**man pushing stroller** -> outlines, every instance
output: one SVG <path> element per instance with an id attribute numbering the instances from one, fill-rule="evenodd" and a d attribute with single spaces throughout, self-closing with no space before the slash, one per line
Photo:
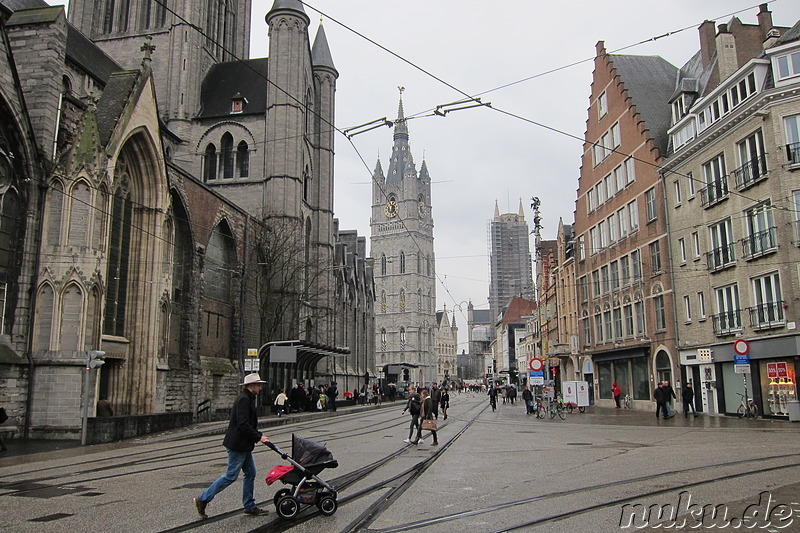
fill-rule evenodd
<path id="1" fill-rule="evenodd" d="M 243 482 L 243 505 L 245 514 L 255 516 L 266 515 L 269 511 L 257 507 L 254 497 L 254 482 L 256 471 L 255 463 L 252 454 L 256 442 L 267 443 L 270 439 L 257 430 L 257 420 L 255 400 L 265 382 L 261 380 L 259 374 L 254 373 L 246 376 L 242 384 L 242 390 L 234 401 L 230 416 L 230 421 L 223 442 L 228 454 L 227 471 L 206 489 L 194 501 L 198 513 L 202 519 L 208 518 L 206 511 L 208 505 L 217 494 L 237 480 L 240 470 L 244 473 Z"/>

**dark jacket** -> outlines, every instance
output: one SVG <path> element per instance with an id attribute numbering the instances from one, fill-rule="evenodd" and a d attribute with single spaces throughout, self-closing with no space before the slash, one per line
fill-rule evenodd
<path id="1" fill-rule="evenodd" d="M 423 419 L 432 420 L 434 416 L 433 409 L 433 401 L 431 397 L 427 397 L 422 404 L 422 409 L 421 411 Z"/>
<path id="2" fill-rule="evenodd" d="M 654 400 L 658 403 L 667 403 L 668 399 L 665 389 L 660 386 L 654 390 L 653 395 Z"/>
<path id="3" fill-rule="evenodd" d="M 668 385 L 664 387 L 664 400 L 665 402 L 669 402 L 671 398 L 677 399 L 675 392 L 671 385 Z"/>
<path id="4" fill-rule="evenodd" d="M 682 399 L 684 403 L 690 403 L 694 401 L 695 396 L 695 392 L 692 387 L 683 387 L 682 394 Z"/>
<path id="5" fill-rule="evenodd" d="M 443 391 L 441 395 L 440 401 L 440 405 L 444 408 L 450 407 L 449 406 L 449 398 L 450 400 L 449 394 L 447 391 Z"/>
<path id="6" fill-rule="evenodd" d="M 231 411 L 229 424 L 223 441 L 223 445 L 230 450 L 240 452 L 248 452 L 253 451 L 256 442 L 260 441 L 262 434 L 257 429 L 257 418 L 255 404 L 255 395 L 246 388 L 238 395 L 233 404 Z"/>
<path id="7" fill-rule="evenodd" d="M 523 400 L 533 401 L 533 396 L 532 392 L 528 389 L 524 389 L 522 393 L 522 396 Z"/>
<path id="8" fill-rule="evenodd" d="M 421 402 L 421 398 L 420 394 L 415 392 L 409 396 L 405 410 L 410 411 L 410 414 L 414 416 L 418 416 L 420 412 Z"/>

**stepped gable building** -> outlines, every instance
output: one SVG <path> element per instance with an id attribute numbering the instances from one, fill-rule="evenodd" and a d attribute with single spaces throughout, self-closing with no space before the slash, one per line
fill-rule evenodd
<path id="1" fill-rule="evenodd" d="M 489 303 L 493 321 L 498 319 L 503 307 L 513 298 L 518 296 L 532 301 L 534 294 L 532 276 L 532 264 L 529 238 L 530 230 L 525 220 L 521 199 L 518 213 L 508 213 L 500 214 L 497 201 L 495 205 L 494 217 L 490 224 L 490 282 Z"/>
<path id="2" fill-rule="evenodd" d="M 442 311 L 436 311 L 436 326 L 434 336 L 435 350 L 438 363 L 438 383 L 448 386 L 458 378 L 457 352 L 458 338 L 458 328 L 456 324 L 455 313 L 452 313 L 452 323 L 445 307 Z"/>
<path id="3" fill-rule="evenodd" d="M 668 101 L 672 111 L 669 133 L 670 149 L 662 171 L 669 217 L 672 269 L 677 300 L 678 346 L 683 382 L 693 382 L 698 404 L 708 413 L 735 413 L 743 394 L 753 398 L 765 417 L 787 418 L 790 401 L 797 399 L 797 370 L 800 365 L 798 322 L 800 308 L 796 296 L 800 291 L 800 221 L 800 22 L 789 28 L 774 25 L 766 3 L 758 9 L 756 24 L 746 24 L 735 16 L 725 25 L 706 20 L 699 28 L 700 50 L 680 69 Z M 734 347 L 736 340 L 749 342 L 750 375 L 736 373 L 737 354 Z"/>
<path id="4" fill-rule="evenodd" d="M 261 372 L 273 387 L 284 387 L 296 380 L 339 380 L 340 386 L 353 387 L 374 364 L 370 359 L 374 336 L 370 331 L 371 274 L 357 237 L 337 231 L 333 217 L 333 99 L 337 74 L 322 28 L 311 46 L 307 16 L 300 1 L 276 0 L 266 18 L 271 37 L 269 58 L 233 62 L 248 53 L 250 3 L 181 2 L 178 15 L 148 2 L 71 2 L 69 15 L 39 0 L 0 0 L 0 196 L 3 238 L 0 242 L 0 400 L 13 419 L 2 428 L 13 436 L 76 438 L 80 432 L 82 407 L 92 416 L 97 398 L 108 397 L 116 414 L 159 428 L 193 419 L 201 403 L 212 411 L 229 406 L 241 377 L 246 349 L 292 339 L 290 359 L 271 362 L 269 349 L 262 353 Z M 89 350 L 105 351 L 106 362 L 98 370 L 84 371 Z M 282 271 L 284 285 L 270 285 L 269 272 Z M 122 423 L 110 422 L 104 430 L 109 438 Z M 101 423 L 90 418 L 90 443 Z M 88 385 L 89 403 L 83 407 L 81 389 Z"/>
<path id="5" fill-rule="evenodd" d="M 410 149 L 408 128 L 405 120 L 401 95 L 397 118 L 394 128 L 394 141 L 388 172 L 384 175 L 380 161 L 376 165 L 373 176 L 371 231 L 371 253 L 374 263 L 375 290 L 378 303 L 375 318 L 376 339 L 375 344 L 376 363 L 389 382 L 414 382 L 423 384 L 438 380 L 438 364 L 434 345 L 435 311 L 435 260 L 433 240 L 434 226 L 431 199 L 431 180 L 425 160 L 417 172 Z"/>
<path id="6" fill-rule="evenodd" d="M 612 406 L 611 384 L 615 381 L 643 407 L 650 408 L 651 393 L 657 380 L 676 380 L 678 367 L 673 316 L 673 295 L 669 270 L 667 229 L 663 187 L 657 167 L 666 155 L 670 118 L 669 107 L 665 105 L 674 90 L 677 69 L 659 57 L 608 55 L 602 40 L 597 45 L 575 214 L 576 266 L 580 320 L 580 368 L 585 376 L 592 371 L 598 387 L 593 393 L 600 405 Z"/>

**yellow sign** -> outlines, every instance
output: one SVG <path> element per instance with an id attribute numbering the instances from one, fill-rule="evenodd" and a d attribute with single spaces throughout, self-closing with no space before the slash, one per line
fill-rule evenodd
<path id="1" fill-rule="evenodd" d="M 251 348 L 247 350 L 247 356 L 250 357 L 257 357 L 258 353 L 258 349 L 254 348 Z"/>

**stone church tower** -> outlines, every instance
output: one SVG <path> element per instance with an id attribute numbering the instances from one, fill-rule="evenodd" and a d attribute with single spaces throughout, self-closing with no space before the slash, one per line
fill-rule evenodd
<path id="1" fill-rule="evenodd" d="M 376 363 L 389 382 L 416 382 L 424 384 L 438 379 L 438 365 L 435 353 L 434 330 L 436 324 L 435 301 L 435 262 L 433 242 L 433 221 L 431 205 L 431 182 L 425 160 L 417 172 L 410 149 L 408 128 L 405 120 L 401 95 L 394 131 L 394 142 L 387 175 L 378 160 L 373 176 L 371 228 L 371 254 L 373 258 L 377 301 L 375 322 L 376 342 Z"/>

